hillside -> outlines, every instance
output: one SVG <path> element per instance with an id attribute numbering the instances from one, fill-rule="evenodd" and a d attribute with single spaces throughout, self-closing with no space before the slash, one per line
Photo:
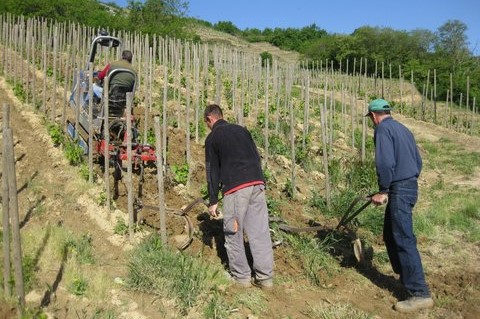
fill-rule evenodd
<path id="1" fill-rule="evenodd" d="M 292 63 L 298 62 L 300 57 L 298 52 L 282 50 L 270 44 L 265 42 L 251 43 L 229 34 L 217 31 L 198 24 L 194 26 L 195 33 L 199 35 L 203 42 L 215 44 L 227 45 L 247 53 L 259 54 L 266 51 L 272 54 L 272 56 L 277 57 L 281 62 Z"/>
<path id="2" fill-rule="evenodd" d="M 305 226 L 311 218 L 325 226 L 325 231 L 297 237 L 281 234 L 282 244 L 275 248 L 275 287 L 273 291 L 264 291 L 254 288 L 242 290 L 228 284 L 203 292 L 197 304 L 184 313 L 179 310 L 179 297 L 129 289 L 125 283 L 130 273 L 131 254 L 146 237 L 157 231 L 155 215 L 144 209 L 145 226 L 139 224 L 134 239 L 118 233 L 119 219 L 128 223 L 126 186 L 122 184 L 116 210 L 109 213 L 101 201 L 103 187 L 101 177 L 92 185 L 80 178 L 79 168 L 69 165 L 61 147 L 54 146 L 44 124 L 45 115 L 31 105 L 20 101 L 4 75 L 0 80 L 0 103 L 12 106 L 10 125 L 14 132 L 19 207 L 24 255 L 29 262 L 25 272 L 30 278 L 27 300 L 31 318 L 40 310 L 50 318 L 204 318 L 203 301 L 218 295 L 223 298 L 229 318 L 475 318 L 480 317 L 480 276 L 479 272 L 480 248 L 477 230 L 480 216 L 477 204 L 480 193 L 479 138 L 398 114 L 393 115 L 407 125 L 416 135 L 425 163 L 420 183 L 421 198 L 416 210 L 416 219 L 422 232 L 418 239 L 426 273 L 436 304 L 433 310 L 413 315 L 402 315 L 392 310 L 392 305 L 403 292 L 386 259 L 381 236 L 368 230 L 366 221 L 358 228 L 358 235 L 369 247 L 371 255 L 368 264 L 353 263 L 348 236 L 338 237 L 339 241 L 329 246 L 322 246 L 338 220 L 311 204 L 312 190 L 323 191 L 324 175 L 316 170 L 297 169 L 297 198 L 290 200 L 285 196 L 285 185 L 290 175 L 291 163 L 286 156 L 272 154 L 268 169 L 273 176 L 267 193 L 277 205 L 276 213 L 292 225 Z M 225 262 L 220 221 L 205 219 L 205 209 L 199 206 L 190 213 L 195 227 L 196 234 L 190 247 L 182 254 L 199 260 L 205 268 L 221 269 Z M 166 205 L 170 212 L 176 211 L 200 195 L 204 182 L 203 143 L 192 143 L 192 178 L 190 188 L 167 179 Z M 227 35 L 204 30 L 203 38 L 214 43 L 230 44 L 239 49 L 258 54 L 266 50 L 288 63 L 297 59 L 295 54 L 280 51 L 262 44 L 248 44 Z M 184 160 L 185 131 L 169 123 L 169 165 L 178 164 Z M 351 149 L 346 134 L 335 130 L 334 159 L 347 160 L 358 155 L 359 149 Z M 142 200 L 146 205 L 153 205 L 157 200 L 155 172 L 147 171 Z M 174 214 L 169 214 L 169 237 L 173 246 L 181 230 Z M 0 314 L 7 318 L 14 316 L 14 301 L 1 299 Z M 441 211 L 442 205 L 459 215 L 464 212 L 472 218 L 459 221 Z M 255 109 L 252 116 L 245 119 L 247 127 L 254 129 L 259 111 Z M 183 113 L 185 108 L 174 109 L 176 100 L 170 99 L 171 114 Z M 323 155 L 318 147 L 308 154 L 314 159 L 320 159 Z M 382 208 L 372 209 L 368 216 L 382 216 Z M 140 119 L 146 109 L 144 104 L 138 106 L 136 114 Z M 58 100 L 63 98 L 62 86 L 55 87 Z M 312 117 L 312 127 L 319 128 L 318 118 Z M 336 101 L 343 99 L 339 92 L 334 92 Z M 42 72 L 37 72 L 38 84 L 42 81 Z M 325 255 L 317 255 L 318 250 L 326 250 Z M 312 271 L 317 284 L 307 274 Z M 357 108 L 360 113 L 364 106 L 359 102 Z M 422 100 L 417 92 L 415 100 Z M 223 97 L 222 105 L 229 103 Z"/>

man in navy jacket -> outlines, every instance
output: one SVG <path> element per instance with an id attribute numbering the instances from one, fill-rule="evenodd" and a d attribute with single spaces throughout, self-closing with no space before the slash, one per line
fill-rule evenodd
<path id="1" fill-rule="evenodd" d="M 377 99 L 370 102 L 366 116 L 370 117 L 375 126 L 374 136 L 376 169 L 378 180 L 379 192 L 372 196 L 372 201 L 376 206 L 388 201 L 385 213 L 383 235 L 389 258 L 394 272 L 400 275 L 400 280 L 410 295 L 409 299 L 395 303 L 395 309 L 400 312 L 410 312 L 433 307 L 433 301 L 426 283 L 422 264 L 416 243 L 416 238 L 413 232 L 412 211 L 418 196 L 418 187 L 417 180 L 422 168 L 422 161 L 413 135 L 405 126 L 393 119 L 390 114 L 391 108 L 388 102 L 382 99 Z"/>

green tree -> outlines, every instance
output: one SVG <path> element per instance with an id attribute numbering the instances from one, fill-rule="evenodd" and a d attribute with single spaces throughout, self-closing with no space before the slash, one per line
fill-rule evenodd
<path id="1" fill-rule="evenodd" d="M 265 41 L 265 37 L 262 32 L 262 31 L 256 28 L 251 28 L 253 29 L 246 28 L 242 33 L 242 35 L 247 41 L 252 42 L 258 42 Z"/>
<path id="2" fill-rule="evenodd" d="M 267 64 L 268 63 L 271 67 L 272 63 L 272 58 L 273 60 L 272 54 L 267 51 L 265 51 L 260 54 L 262 65 L 264 68 Z"/>
<path id="3" fill-rule="evenodd" d="M 228 21 L 219 21 L 218 23 L 214 24 L 214 29 L 219 31 L 234 35 L 238 34 L 241 32 L 240 31 L 232 22 Z"/>
<path id="4" fill-rule="evenodd" d="M 147 33 L 181 38 L 188 37 L 189 33 L 184 28 L 186 23 L 184 19 L 188 6 L 187 2 L 180 0 L 147 0 L 143 3 L 139 1 L 129 1 L 128 8 L 129 12 L 128 19 L 128 24 L 130 29 Z"/>
<path id="5" fill-rule="evenodd" d="M 66 21 L 79 23 L 94 27 L 113 28 L 125 27 L 125 17 L 118 9 L 112 10 L 108 7 L 100 3 L 96 0 L 84 0 L 80 1 L 74 0 L 27 0 L 23 1 L 9 0 L 3 0 L 0 5 L 0 12 L 9 12 L 18 15 L 29 17 L 37 16 L 56 20 L 61 22 Z"/>
<path id="6" fill-rule="evenodd" d="M 462 22 L 458 20 L 450 20 L 438 28 L 438 35 L 437 42 L 435 46 L 436 51 L 440 59 L 446 59 L 450 61 L 453 74 L 460 70 L 468 64 L 472 53 L 469 52 L 467 38 L 465 33 L 468 27 Z"/>
<path id="7" fill-rule="evenodd" d="M 444 52 L 450 55 L 455 55 L 455 54 L 468 52 L 468 44 L 466 34 L 467 26 L 462 22 L 458 20 L 450 20 L 437 29 L 438 37 L 436 46 L 436 50 Z"/>

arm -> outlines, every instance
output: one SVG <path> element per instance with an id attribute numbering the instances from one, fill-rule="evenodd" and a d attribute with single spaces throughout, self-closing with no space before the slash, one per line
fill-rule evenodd
<path id="1" fill-rule="evenodd" d="M 215 216 L 216 211 L 218 203 L 218 195 L 220 188 L 220 167 L 219 163 L 218 154 L 215 150 L 212 142 L 213 136 L 211 135 L 206 139 L 205 146 L 205 154 L 207 187 L 209 196 L 209 211 L 212 216 Z"/>
<path id="2" fill-rule="evenodd" d="M 418 147 L 416 147 L 416 154 L 417 166 L 419 173 L 420 174 L 422 170 L 423 163 L 422 160 Z"/>
<path id="3" fill-rule="evenodd" d="M 107 64 L 103 70 L 99 73 L 97 77 L 99 81 L 100 80 L 103 80 L 106 76 L 110 68 L 110 64 Z"/>
<path id="4" fill-rule="evenodd" d="M 375 153 L 376 171 L 378 180 L 379 192 L 382 193 L 388 193 L 392 180 L 395 168 L 396 167 L 395 152 L 392 138 L 387 131 L 382 130 L 382 131 L 379 130 L 376 135 L 375 140 Z"/>
<path id="5" fill-rule="evenodd" d="M 393 144 L 389 135 L 385 134 L 387 132 L 379 133 L 375 134 L 375 157 L 377 177 L 378 179 L 379 192 L 373 195 L 371 198 L 372 203 L 377 206 L 384 204 L 388 201 L 388 193 L 392 179 L 393 174 L 393 170 L 395 166 L 395 160 L 394 153 Z"/>

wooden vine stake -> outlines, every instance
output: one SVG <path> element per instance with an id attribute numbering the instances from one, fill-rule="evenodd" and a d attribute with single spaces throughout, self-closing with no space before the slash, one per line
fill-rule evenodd
<path id="1" fill-rule="evenodd" d="M 325 78 L 324 93 L 324 105 L 320 105 L 321 125 L 322 146 L 323 148 L 323 160 L 325 179 L 325 195 L 328 209 L 331 207 L 330 185 L 328 165 L 327 145 L 326 122 L 326 117 L 327 91 L 327 78 Z"/>
<path id="2" fill-rule="evenodd" d="M 109 152 L 110 138 L 110 134 L 109 130 L 110 130 L 109 118 L 108 113 L 109 115 L 109 100 L 108 96 L 109 88 L 109 81 L 110 79 L 108 75 L 105 80 L 102 100 L 104 101 L 104 109 L 103 113 L 104 121 L 104 138 L 105 142 L 104 157 L 104 178 L 107 205 L 108 217 L 109 220 L 111 216 L 111 202 L 110 179 L 110 163 L 109 159 L 110 155 Z"/>
<path id="3" fill-rule="evenodd" d="M 129 236 L 130 240 L 133 240 L 134 228 L 134 221 L 133 196 L 132 156 L 132 125 L 131 121 L 132 117 L 131 113 L 132 109 L 133 96 L 132 92 L 127 92 L 126 98 L 127 102 L 126 109 L 126 120 L 127 130 L 126 134 L 127 146 L 127 190 L 128 192 L 127 197 L 127 201 L 129 217 Z"/>
<path id="4" fill-rule="evenodd" d="M 269 61 L 267 60 L 266 70 L 265 85 L 265 117 L 264 115 L 265 120 L 264 137 L 264 168 L 268 167 L 269 147 L 269 89 L 268 91 L 269 85 L 269 77 L 270 79 L 269 70 Z"/>
<path id="5" fill-rule="evenodd" d="M 89 178 L 89 183 L 93 183 L 93 64 L 89 62 L 88 86 L 88 118 L 89 124 L 88 145 L 88 156 Z"/>
<path id="6" fill-rule="evenodd" d="M 362 132 L 361 151 L 361 162 L 364 163 L 365 163 L 366 155 L 366 139 L 367 131 L 366 133 L 367 126 L 366 117 L 364 116 L 362 116 Z M 367 95 L 365 92 L 365 96 L 364 100 L 366 105 L 365 109 L 367 110 L 368 108 L 367 99 Z"/>
<path id="7" fill-rule="evenodd" d="M 472 108 L 473 112 L 472 116 L 471 129 L 471 135 L 474 135 L 476 133 L 475 128 L 476 130 L 475 115 L 476 113 L 477 115 L 476 103 L 476 99 L 477 98 L 473 97 L 473 101 Z"/>
<path id="8" fill-rule="evenodd" d="M 4 292 L 6 297 L 11 297 L 10 280 L 10 275 L 11 271 L 10 264 L 10 238 L 9 197 L 9 193 L 8 180 L 9 172 L 6 157 L 6 148 L 7 144 L 5 143 L 6 139 L 6 133 L 9 126 L 9 118 L 10 110 L 9 105 L 3 103 L 3 165 L 2 188 L 2 210 L 3 244 L 4 267 L 3 271 L 4 287 Z"/>
<path id="9" fill-rule="evenodd" d="M 51 106 L 50 115 L 50 119 L 52 123 L 54 123 L 56 116 L 56 100 L 57 96 L 56 92 L 57 84 L 57 67 L 58 45 L 58 26 L 55 26 L 54 29 L 53 44 L 54 42 L 53 53 L 53 70 L 52 79 L 53 83 L 52 86 L 53 86 L 52 90 L 53 90 Z"/>
<path id="10" fill-rule="evenodd" d="M 155 139 L 156 143 L 155 147 L 156 161 L 157 171 L 158 191 L 160 230 L 161 239 L 163 243 L 167 243 L 166 224 L 166 220 L 164 188 L 163 162 L 162 157 L 162 139 L 160 125 L 159 117 L 157 115 L 154 119 Z"/>
<path id="11" fill-rule="evenodd" d="M 47 60 L 48 62 L 47 55 L 47 31 L 44 27 L 43 29 L 42 36 L 43 41 L 42 39 L 43 67 L 43 78 L 42 107 L 42 112 L 46 114 L 47 91 Z"/>
<path id="12" fill-rule="evenodd" d="M 291 184 L 292 190 L 291 188 L 292 194 L 291 192 L 292 199 L 295 199 L 296 193 L 296 189 L 295 168 L 295 162 L 296 164 L 295 156 L 296 158 L 295 149 L 295 134 L 294 130 L 295 126 L 294 117 L 294 113 L 293 104 L 291 99 L 289 99 L 289 105 L 290 127 L 290 136 L 291 158 L 292 169 L 291 174 Z"/>
<path id="13" fill-rule="evenodd" d="M 167 111 L 168 103 L 167 105 L 168 91 L 168 69 L 166 65 L 164 67 L 164 76 L 163 85 L 164 83 L 163 92 L 163 97 L 162 118 L 162 132 L 163 130 L 162 139 L 162 152 L 163 166 L 159 166 L 162 167 L 166 167 L 167 149 Z"/>
<path id="14" fill-rule="evenodd" d="M 22 316 L 25 305 L 25 296 L 23 276 L 22 265 L 22 258 L 21 241 L 19 221 L 18 206 L 17 189 L 15 163 L 13 136 L 12 130 L 9 126 L 9 124 L 4 125 L 3 129 L 4 147 L 3 152 L 4 172 L 9 172 L 2 178 L 7 180 L 8 196 L 8 207 L 5 211 L 11 222 L 11 227 L 13 250 L 13 259 L 15 286 L 15 297 L 19 304 L 19 317 Z M 9 115 L 8 105 L 4 103 L 4 115 Z M 10 279 L 10 274 L 8 274 L 8 278 Z M 10 243 L 8 239 L 6 243 Z"/>
<path id="15" fill-rule="evenodd" d="M 189 189 L 190 185 L 190 181 L 192 173 L 192 159 L 191 154 L 190 131 L 190 81 L 187 79 L 185 84 L 186 88 L 186 95 L 185 118 L 185 140 L 186 146 L 185 144 L 186 152 L 186 162 L 188 169 L 188 173 L 186 183 L 186 188 Z"/>
<path id="16" fill-rule="evenodd" d="M 303 122 L 304 122 L 303 128 L 302 145 L 302 150 L 305 151 L 306 149 L 306 140 L 309 133 L 309 114 L 310 94 L 310 74 L 307 70 L 306 75 L 307 75 L 306 84 L 304 88 L 305 94 L 304 116 Z"/>

